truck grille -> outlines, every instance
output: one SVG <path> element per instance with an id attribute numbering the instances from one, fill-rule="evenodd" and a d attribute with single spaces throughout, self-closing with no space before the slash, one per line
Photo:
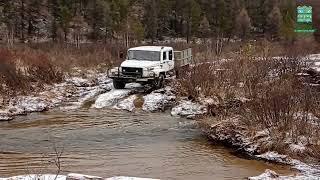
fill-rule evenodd
<path id="1" fill-rule="evenodd" d="M 122 74 L 125 75 L 137 77 L 142 77 L 143 71 L 143 69 L 141 68 L 137 68 L 123 67 L 122 70 Z"/>

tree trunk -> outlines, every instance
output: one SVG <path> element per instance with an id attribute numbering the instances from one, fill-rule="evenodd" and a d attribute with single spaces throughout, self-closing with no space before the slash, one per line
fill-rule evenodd
<path id="1" fill-rule="evenodd" d="M 24 32 L 25 28 L 24 23 L 25 15 L 24 17 L 25 5 L 24 0 L 21 0 L 21 4 L 20 15 L 21 20 L 20 18 L 20 24 L 21 28 L 20 31 L 21 37 L 21 39 L 24 43 L 25 37 Z"/>

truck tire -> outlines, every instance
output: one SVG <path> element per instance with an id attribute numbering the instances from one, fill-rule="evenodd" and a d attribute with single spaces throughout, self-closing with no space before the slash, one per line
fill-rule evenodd
<path id="1" fill-rule="evenodd" d="M 157 78 L 154 82 L 154 88 L 159 89 L 163 88 L 164 87 L 165 75 L 164 74 L 160 74 L 159 78 Z"/>
<path id="2" fill-rule="evenodd" d="M 113 80 L 113 85 L 115 89 L 124 89 L 126 84 L 125 82 L 117 81 L 118 80 Z"/>

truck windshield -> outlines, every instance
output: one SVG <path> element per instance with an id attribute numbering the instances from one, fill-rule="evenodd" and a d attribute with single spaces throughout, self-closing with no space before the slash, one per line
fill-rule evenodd
<path id="1" fill-rule="evenodd" d="M 145 51 L 133 50 L 128 52 L 128 60 L 133 60 L 150 61 L 160 61 L 160 52 L 154 51 Z"/>

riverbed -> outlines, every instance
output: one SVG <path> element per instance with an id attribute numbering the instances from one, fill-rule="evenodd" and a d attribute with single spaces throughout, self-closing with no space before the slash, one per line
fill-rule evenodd
<path id="1" fill-rule="evenodd" d="M 71 172 L 94 175 L 103 177 L 120 176 L 130 176 L 169 179 L 243 179 L 250 176 L 259 175 L 267 169 L 273 170 L 282 174 L 291 174 L 290 167 L 266 163 L 262 161 L 251 160 L 236 156 L 233 151 L 222 146 L 210 143 L 200 132 L 195 121 L 173 117 L 168 113 L 155 113 L 137 112 L 133 113 L 104 109 L 84 109 L 69 111 L 54 110 L 43 113 L 34 113 L 27 116 L 17 118 L 9 122 L 2 122 L 0 128 L 0 177 L 6 177 L 14 175 L 33 173 L 55 173 L 55 167 L 45 165 L 50 155 L 54 155 L 55 145 L 59 151 L 63 150 L 61 161 L 63 175 Z"/>

